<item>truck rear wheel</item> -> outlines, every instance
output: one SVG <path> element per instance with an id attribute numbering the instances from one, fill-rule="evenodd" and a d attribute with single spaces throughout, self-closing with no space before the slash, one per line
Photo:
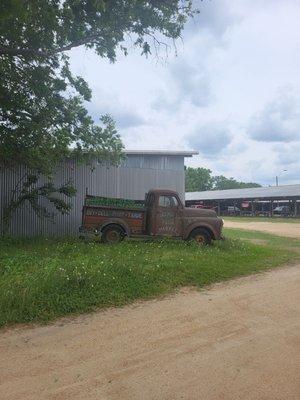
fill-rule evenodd
<path id="1" fill-rule="evenodd" d="M 195 228 L 191 233 L 189 237 L 189 240 L 195 241 L 197 244 L 202 245 L 210 245 L 212 241 L 212 239 L 211 235 L 206 229 L 202 228 Z"/>
<path id="2" fill-rule="evenodd" d="M 101 237 L 102 242 L 106 243 L 115 244 L 120 242 L 124 239 L 125 235 L 125 234 L 122 228 L 116 225 L 110 225 L 103 229 L 103 231 Z"/>

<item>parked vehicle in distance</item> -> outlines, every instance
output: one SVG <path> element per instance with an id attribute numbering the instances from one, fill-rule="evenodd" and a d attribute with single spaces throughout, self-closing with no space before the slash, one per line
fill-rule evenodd
<path id="1" fill-rule="evenodd" d="M 229 215 L 233 215 L 240 214 L 241 212 L 240 208 L 239 208 L 236 206 L 228 206 L 227 209 Z"/>
<path id="2" fill-rule="evenodd" d="M 200 204 L 193 204 L 195 205 L 191 205 L 190 208 L 204 209 L 208 209 L 215 210 L 218 208 L 215 206 L 211 206 Z"/>
<path id="3" fill-rule="evenodd" d="M 210 244 L 212 240 L 219 240 L 223 238 L 222 234 L 223 220 L 218 217 L 215 211 L 211 210 L 190 208 L 184 207 L 177 192 L 169 190 L 157 189 L 152 189 L 146 195 L 144 202 L 124 199 L 111 199 L 102 197 L 90 196 L 86 196 L 82 214 L 82 225 L 79 229 L 81 237 L 93 237 L 100 236 L 103 242 L 114 243 L 120 242 L 126 237 L 138 237 L 142 238 L 153 237 L 169 237 L 180 238 L 186 240 L 194 240 L 200 244 Z"/>
<path id="4" fill-rule="evenodd" d="M 290 214 L 290 210 L 288 206 L 284 205 L 285 206 L 278 206 L 273 209 L 273 214 L 276 215 L 288 216 Z"/>

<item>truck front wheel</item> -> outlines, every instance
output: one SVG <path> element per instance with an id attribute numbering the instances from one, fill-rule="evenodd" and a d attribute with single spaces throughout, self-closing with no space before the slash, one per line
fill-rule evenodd
<path id="1" fill-rule="evenodd" d="M 197 244 L 202 245 L 210 245 L 212 241 L 212 239 L 211 235 L 206 229 L 202 228 L 196 228 L 190 234 L 188 239 L 196 242 Z"/>
<path id="2" fill-rule="evenodd" d="M 116 225 L 109 225 L 111 226 L 107 226 L 102 232 L 101 239 L 102 242 L 107 243 L 113 244 L 121 242 L 124 239 L 125 235 L 125 234 L 122 228 Z"/>

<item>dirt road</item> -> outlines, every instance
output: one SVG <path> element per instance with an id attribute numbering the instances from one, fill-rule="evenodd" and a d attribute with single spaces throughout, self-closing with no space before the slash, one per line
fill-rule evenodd
<path id="1" fill-rule="evenodd" d="M 230 228 L 234 228 L 252 230 L 260 231 L 269 233 L 282 236 L 294 238 L 300 238 L 300 223 L 291 223 L 283 222 L 285 223 L 275 222 L 251 222 L 235 221 L 231 221 L 225 220 L 224 226 Z"/>
<path id="2" fill-rule="evenodd" d="M 61 320 L 52 325 L 30 328 L 21 327 L 0 332 L 0 400 L 68 399 L 127 400 L 175 400 L 179 399 L 194 400 L 237 400 L 288 400 L 300 398 L 300 265 L 216 285 L 202 291 L 186 289 L 175 295 L 164 299 L 142 303 L 120 309 L 108 310 L 67 320 Z"/>

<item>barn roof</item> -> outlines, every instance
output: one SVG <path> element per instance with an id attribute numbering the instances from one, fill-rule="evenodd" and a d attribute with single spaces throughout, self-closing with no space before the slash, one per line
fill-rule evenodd
<path id="1" fill-rule="evenodd" d="M 127 155 L 144 155 L 169 156 L 176 156 L 191 157 L 194 155 L 200 154 L 196 151 L 188 151 L 190 150 L 183 151 L 179 151 L 159 150 L 127 150 L 127 149 L 123 152 Z"/>
<path id="2" fill-rule="evenodd" d="M 196 192 L 187 192 L 185 197 L 187 201 L 210 200 L 240 199 L 248 199 L 265 198 L 269 199 L 274 198 L 283 198 L 300 197 L 300 184 L 293 185 L 287 185 L 268 187 L 251 188 L 241 189 L 219 190 L 206 191 Z"/>

